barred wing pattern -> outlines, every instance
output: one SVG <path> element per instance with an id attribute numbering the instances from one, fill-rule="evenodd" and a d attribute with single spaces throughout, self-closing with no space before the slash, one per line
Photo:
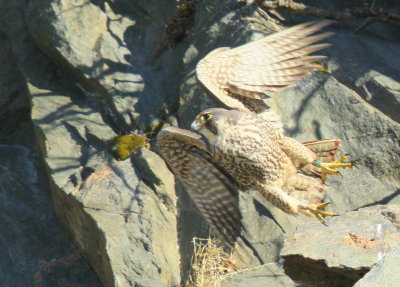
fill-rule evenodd
<path id="1" fill-rule="evenodd" d="M 166 127 L 159 132 L 158 139 L 158 144 L 162 155 L 165 160 L 174 173 L 182 182 L 194 203 L 211 227 L 214 233 L 220 238 L 232 242 L 240 234 L 241 228 L 241 215 L 238 206 L 238 191 L 232 180 L 217 164 L 211 157 L 207 151 L 207 147 L 201 136 L 190 131 L 173 127 Z"/>
<path id="2" fill-rule="evenodd" d="M 316 23 L 312 22 L 297 25 L 265 37 L 257 41 L 252 42 L 233 49 L 227 48 L 218 48 L 210 53 L 198 63 L 196 71 L 199 81 L 216 97 L 223 103 L 232 108 L 254 111 L 248 103 L 250 99 L 262 99 L 266 97 L 266 93 L 281 91 L 301 78 L 309 74 L 314 67 L 311 63 L 324 59 L 326 56 L 307 56 L 311 53 L 327 47 L 331 44 L 313 44 L 332 35 L 332 33 L 325 33 L 317 35 L 311 35 L 331 23 L 330 20 Z"/>

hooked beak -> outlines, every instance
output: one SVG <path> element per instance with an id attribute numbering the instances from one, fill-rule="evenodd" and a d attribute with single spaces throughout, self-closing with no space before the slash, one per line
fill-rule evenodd
<path id="1" fill-rule="evenodd" d="M 200 130 L 201 129 L 201 125 L 199 124 L 195 121 L 193 121 L 191 125 L 191 130 L 196 132 Z"/>

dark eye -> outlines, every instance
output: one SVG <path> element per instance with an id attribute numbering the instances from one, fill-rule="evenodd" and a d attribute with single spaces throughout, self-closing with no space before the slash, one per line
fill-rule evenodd
<path id="1" fill-rule="evenodd" d="M 212 118 L 212 114 L 208 113 L 207 113 L 205 114 L 204 114 L 201 116 L 203 121 L 207 121 L 211 119 Z"/>

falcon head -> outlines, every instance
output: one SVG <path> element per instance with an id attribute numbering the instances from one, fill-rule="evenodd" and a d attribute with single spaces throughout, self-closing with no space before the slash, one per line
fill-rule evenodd
<path id="1" fill-rule="evenodd" d="M 232 127 L 236 122 L 238 117 L 235 110 L 227 110 L 220 108 L 212 108 L 204 111 L 197 115 L 194 121 L 192 122 L 191 127 L 192 130 L 199 133 L 209 140 L 210 143 L 214 142 L 217 136 L 223 134 L 227 128 Z"/>

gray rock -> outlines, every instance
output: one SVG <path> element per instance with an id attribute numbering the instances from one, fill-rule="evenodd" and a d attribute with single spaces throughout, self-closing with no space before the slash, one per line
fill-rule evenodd
<path id="1" fill-rule="evenodd" d="M 141 122 L 145 122 L 149 116 L 162 114 L 165 107 L 164 102 L 169 92 L 162 89 L 160 83 L 166 82 L 170 85 L 177 81 L 166 75 L 171 72 L 176 75 L 176 70 L 180 67 L 175 62 L 170 71 L 165 72 L 160 63 L 151 63 L 153 54 L 164 38 L 163 23 L 172 13 L 175 7 L 173 2 L 167 1 L 137 1 L 128 8 L 124 2 L 96 4 L 96 1 L 60 1 L 48 0 L 44 1 L 31 1 L 28 13 L 28 23 L 32 38 L 41 50 L 64 72 L 72 77 L 86 90 L 94 94 L 106 103 L 106 113 L 127 131 L 134 125 L 139 117 Z M 132 13 L 127 16 L 123 16 L 127 12 L 126 8 Z"/>
<path id="2" fill-rule="evenodd" d="M 365 276 L 354 285 L 354 287 L 388 287 L 392 286 L 394 287 L 398 285 L 400 281 L 400 269 L 399 265 L 400 247 L 397 248 L 388 253 L 389 254 L 384 255 L 383 259 L 378 262 Z"/>
<path id="3" fill-rule="evenodd" d="M 259 266 L 252 269 L 242 271 L 235 274 L 226 278 L 225 282 L 221 284 L 226 283 L 226 286 L 235 287 L 245 287 L 249 286 L 258 287 L 268 286 L 285 287 L 292 287 L 299 286 L 290 279 L 284 272 L 282 267 L 275 263 L 271 263 Z"/>
<path id="4" fill-rule="evenodd" d="M 337 212 L 351 210 L 376 203 L 399 203 L 400 177 L 400 147 L 399 143 L 400 135 L 399 119 L 394 118 L 400 101 L 396 93 L 400 63 L 393 58 L 397 45 L 391 41 L 381 42 L 378 32 L 367 36 L 352 34 L 350 27 L 358 27 L 345 22 L 334 24 L 331 29 L 336 34 L 327 40 L 334 45 L 322 52 L 329 57 L 325 63 L 329 74 L 315 72 L 312 77 L 308 77 L 292 88 L 274 97 L 271 101 L 281 115 L 288 134 L 301 141 L 317 139 L 334 138 L 342 138 L 342 152 L 350 154 L 358 169 L 342 171 L 343 177 L 338 178 L 332 177 L 329 181 L 330 188 L 327 192 L 326 200 L 332 203 L 331 208 Z M 364 50 L 361 56 L 357 51 Z M 382 28 L 381 35 L 386 30 Z"/>
<path id="5" fill-rule="evenodd" d="M 400 132 L 399 124 L 391 120 L 381 112 L 371 106 L 352 90 L 343 85 L 336 80 L 316 73 L 313 78 L 309 78 L 301 82 L 295 87 L 289 90 L 283 95 L 273 98 L 277 103 L 278 108 L 287 127 L 288 132 L 301 141 L 317 139 L 338 138 L 342 139 L 342 153 L 349 153 L 351 160 L 355 161 L 356 169 L 342 171 L 343 177 L 330 177 L 328 182 L 330 187 L 326 195 L 326 201 L 332 202 L 331 209 L 338 212 L 359 208 L 379 201 L 397 203 L 400 197 L 396 197 L 400 182 L 400 176 L 398 164 L 400 156 L 399 140 Z"/>
<path id="6" fill-rule="evenodd" d="M 159 199 L 163 202 L 164 206 L 168 209 L 173 213 L 176 214 L 176 199 L 174 185 L 175 187 L 175 182 L 173 174 L 167 171 L 168 169 L 163 159 L 155 153 L 146 148 L 139 148 L 133 155 L 133 160 L 135 164 L 138 168 L 141 173 L 141 177 L 146 184 L 151 187 L 156 194 Z"/>
<path id="7" fill-rule="evenodd" d="M 0 29 L 0 138 L 0 207 L 1 211 L 0 226 L 1 231 L 0 238 L 0 274 L 2 286 L 87 286 L 100 287 L 101 283 L 82 255 L 79 249 L 72 245 L 71 239 L 60 227 L 56 217 L 49 186 L 41 159 L 37 153 L 36 145 L 32 123 L 30 119 L 30 100 L 26 85 L 26 79 L 18 66 L 22 59 L 16 51 L 16 39 L 25 41 L 26 34 L 19 32 L 23 29 L 20 15 L 16 15 L 14 8 L 18 5 L 17 1 L 2 1 L 0 15 L 4 25 Z"/>
<path id="8" fill-rule="evenodd" d="M 182 42 L 168 47 L 163 26 L 174 13 L 176 2 L 167 0 L 135 1 L 82 1 L 60 0 L 8 1 L 1 4 L 0 15 L 5 24 L 0 29 L 0 120 L 8 122 L 0 126 L 1 142 L 23 144 L 32 150 L 38 145 L 48 176 L 41 174 L 39 179 L 50 186 L 59 221 L 102 281 L 104 286 L 175 286 L 180 284 L 180 274 L 184 277 L 190 261 L 192 236 L 208 237 L 209 229 L 183 190 L 177 184 L 161 159 L 153 152 L 145 148 L 137 151 L 129 161 L 115 162 L 106 152 L 107 143 L 116 134 L 139 130 L 155 116 L 167 119 L 177 116 L 180 126 L 187 127 L 198 112 L 215 105 L 196 82 L 194 72 L 196 63 L 214 48 L 225 46 L 235 47 L 279 28 L 279 12 L 269 14 L 258 10 L 256 4 L 247 6 L 244 1 L 198 1 L 194 26 Z M 343 178 L 331 178 L 326 197 L 334 211 L 341 212 L 376 204 L 399 203 L 400 177 L 399 116 L 399 78 L 398 37 L 390 26 L 374 23 L 359 35 L 350 32 L 361 23 L 355 21 L 334 24 L 329 29 L 337 33 L 329 40 L 335 45 L 322 53 L 330 57 L 324 63 L 329 73 L 316 72 L 292 88 L 271 98 L 269 102 L 281 115 L 288 134 L 300 140 L 339 138 L 343 140 L 343 152 L 351 154 L 359 169 L 343 171 Z M 285 237 L 290 237 L 296 225 L 302 222 L 316 224 L 315 219 L 289 216 L 259 198 L 243 195 L 241 200 L 246 236 L 265 263 L 277 261 Z M 251 250 L 239 243 L 234 254 L 249 265 L 259 265 Z M 0 270 L 4 270 L 8 282 L 29 285 L 27 277 L 15 275 L 20 271 L 7 272 L 8 262 L 3 261 Z M 28 270 L 25 274 L 32 274 L 33 261 L 39 258 L 36 254 L 18 265 L 18 270 Z M 73 286 L 90 285 L 94 277 L 89 270 L 85 280 L 75 279 Z M 288 26 L 308 19 L 283 14 Z M 67 239 L 56 236 L 51 246 L 66 246 Z M 19 181 L 13 181 L 5 193 L 11 199 Z M 53 254 L 48 257 L 64 258 L 72 249 Z M 31 218 L 38 226 L 42 226 L 37 216 L 26 217 L 21 214 L 21 218 Z M 78 259 L 82 272 L 88 270 L 83 259 Z M 17 219 L 7 221 L 7 230 L 11 230 Z M 25 245 L 17 241 L 27 255 L 30 242 Z M 257 276 L 269 276 L 267 271 L 258 271 Z M 44 215 L 52 214 L 50 208 L 44 208 Z M 27 196 L 18 194 L 14 202 Z M 58 230 L 54 222 L 48 228 Z M 321 1 L 330 6 L 332 1 Z M 46 196 L 43 202 L 50 205 Z"/>
<path id="9" fill-rule="evenodd" d="M 373 267 L 384 254 L 389 252 L 399 245 L 399 234 L 398 220 L 400 216 L 400 205 L 387 205 L 383 206 L 364 208 L 357 211 L 348 212 L 340 216 L 326 219 L 327 227 L 317 222 L 299 225 L 293 236 L 287 239 L 281 253 L 284 260 L 284 270 L 293 280 L 298 281 L 307 286 L 351 286 Z"/>
<path id="10" fill-rule="evenodd" d="M 139 175 L 136 169 L 135 157 L 130 161 L 115 162 L 99 143 L 106 142 L 113 131 L 103 123 L 100 114 L 89 108 L 75 105 L 69 97 L 48 94 L 46 99 L 37 95 L 44 93 L 31 86 L 33 107 L 32 116 L 38 131 L 39 142 L 45 149 L 43 151 L 53 184 L 53 195 L 59 220 L 72 236 L 75 242 L 90 261 L 105 286 L 129 286 L 133 282 L 139 286 L 179 286 L 179 258 L 176 231 L 176 220 L 175 201 L 172 175 L 158 156 L 148 150 L 137 158 Z M 143 183 L 151 181 L 151 188 Z"/>
<path id="11" fill-rule="evenodd" d="M 1 211 L 0 226 L 1 231 L 0 242 L 0 268 L 1 286 L 90 286 L 97 287 L 101 285 L 93 272 L 83 258 L 79 250 L 71 244 L 69 239 L 58 225 L 53 208 L 47 183 L 43 180 L 44 174 L 37 156 L 28 148 L 21 145 L 10 145 L 0 144 L 0 207 Z"/>
<path id="12" fill-rule="evenodd" d="M 34 145 L 32 126 L 30 122 L 30 108 L 28 95 L 26 92 L 23 76 L 18 69 L 15 69 L 17 61 L 14 57 L 8 33 L 3 25 L 0 29 L 0 100 L 0 122 L 2 123 L 0 126 L 0 143 L 5 144 L 21 144 L 28 147 L 33 147 Z M 5 15 L 2 10 L 2 15 Z"/>
<path id="13" fill-rule="evenodd" d="M 103 12 L 88 2 L 81 6 L 74 6 L 71 1 L 54 1 L 48 6 L 42 6 L 40 1 L 30 2 L 29 29 L 41 51 L 29 40 L 26 22 L 22 20 L 26 12 L 20 2 L 9 3 L 6 17 L 10 35 L 19 35 L 11 40 L 12 53 L 19 59 L 18 67 L 26 82 L 32 106 L 31 114 L 35 129 L 36 140 L 45 164 L 58 219 L 98 275 L 104 286 L 176 286 L 180 284 L 179 257 L 173 176 L 159 157 L 150 151 L 143 152 L 144 156 L 138 156 L 138 167 L 134 161 L 115 162 L 106 152 L 107 141 L 116 135 L 113 129 L 124 130 L 124 112 L 115 108 L 118 99 L 112 99 L 104 92 L 106 85 L 88 86 L 86 80 L 78 77 L 73 71 L 79 69 L 78 74 L 89 73 L 80 64 L 88 65 L 101 60 L 104 55 L 83 60 L 87 56 L 93 56 L 95 51 L 85 45 L 80 48 L 77 40 L 68 41 L 68 37 L 90 37 L 76 33 L 82 27 L 82 33 L 87 33 L 101 22 L 101 18 L 88 22 L 86 28 L 79 15 L 96 18 Z M 123 102 L 134 113 L 132 105 Z M 62 11 L 66 6 L 72 10 Z M 110 57 L 115 56 L 110 48 Z M 156 100 L 150 108 L 157 106 Z M 118 66 L 123 74 L 123 66 Z M 74 41 L 74 47 L 68 46 Z"/>
<path id="14" fill-rule="evenodd" d="M 252 246 L 239 239 L 235 247 L 233 255 L 244 268 L 251 266 L 258 266 L 262 263 L 272 262 L 277 262 L 280 258 L 280 251 L 283 245 L 283 242 L 286 236 L 290 236 L 296 228 L 299 219 L 285 213 L 279 209 L 275 208 L 272 204 L 262 198 L 260 194 L 256 193 L 249 194 L 241 194 L 240 199 L 240 207 L 243 217 L 242 222 L 244 229 L 243 234 Z M 256 258 L 254 252 L 263 260 L 261 262 Z M 300 216 L 300 220 L 304 220 L 304 216 Z"/>

